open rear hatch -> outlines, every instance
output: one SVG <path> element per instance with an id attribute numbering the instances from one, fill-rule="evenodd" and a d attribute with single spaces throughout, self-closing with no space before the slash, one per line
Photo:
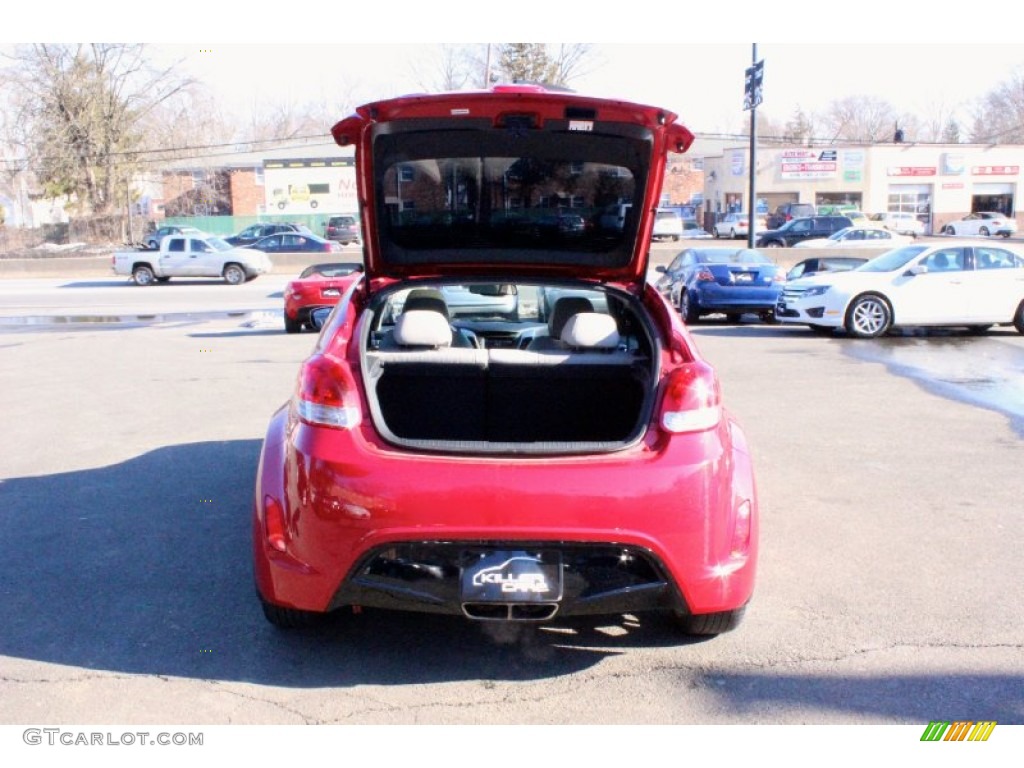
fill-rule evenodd
<path id="1" fill-rule="evenodd" d="M 366 222 L 365 262 L 371 292 L 377 280 L 460 275 L 590 279 L 640 286 L 646 273 L 651 229 L 662 184 L 666 152 L 685 152 L 694 137 L 669 111 L 624 102 L 599 100 L 532 86 L 497 86 L 492 91 L 404 97 L 365 105 L 331 130 L 339 146 L 355 145 L 360 203 Z"/>

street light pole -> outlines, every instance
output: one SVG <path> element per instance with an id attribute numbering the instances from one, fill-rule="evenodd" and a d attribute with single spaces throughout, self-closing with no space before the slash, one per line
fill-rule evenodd
<path id="1" fill-rule="evenodd" d="M 750 112 L 749 178 L 748 227 L 747 247 L 753 250 L 756 239 L 757 205 L 756 190 L 756 172 L 757 114 L 757 99 L 751 98 L 752 106 Z M 752 45 L 752 69 L 757 67 L 757 43 Z"/>

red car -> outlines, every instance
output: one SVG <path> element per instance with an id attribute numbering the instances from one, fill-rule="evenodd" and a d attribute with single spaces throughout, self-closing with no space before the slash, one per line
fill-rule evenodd
<path id="1" fill-rule="evenodd" d="M 334 306 L 349 287 L 362 276 L 362 263 L 328 263 L 312 265 L 303 270 L 297 279 L 289 282 L 284 291 L 284 320 L 285 330 L 289 333 L 297 333 L 310 324 L 310 314 L 316 307 Z"/>
<path id="2" fill-rule="evenodd" d="M 677 312 L 645 280 L 651 231 L 668 152 L 685 152 L 694 137 L 668 110 L 516 84 L 479 92 L 403 97 L 366 105 L 331 129 L 339 145 L 355 145 L 358 191 L 363 202 L 365 278 L 351 287 L 324 322 L 316 348 L 301 368 L 293 398 L 271 418 L 258 467 L 253 518 L 255 576 L 266 619 L 280 627 L 305 626 L 331 612 L 362 606 L 463 616 L 476 621 L 545 622 L 567 616 L 657 611 L 674 617 L 685 634 L 713 635 L 736 627 L 753 592 L 757 559 L 758 505 L 747 439 L 723 406 L 717 373 L 700 356 Z M 633 203 L 621 229 L 588 228 L 577 236 L 507 225 L 511 214 L 531 218 L 553 208 L 570 208 L 589 219 L 624 198 Z"/>

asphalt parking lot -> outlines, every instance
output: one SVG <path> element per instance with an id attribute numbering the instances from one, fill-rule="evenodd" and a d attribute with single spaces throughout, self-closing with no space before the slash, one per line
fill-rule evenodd
<path id="1" fill-rule="evenodd" d="M 720 372 L 727 405 L 747 431 L 755 457 L 762 503 L 762 555 L 757 593 L 741 629 L 706 642 L 681 642 L 666 621 L 644 616 L 568 622 L 541 629 L 491 628 L 447 618 L 367 612 L 315 631 L 281 634 L 264 621 L 254 596 L 249 553 L 249 510 L 260 443 L 269 415 L 290 396 L 299 362 L 312 348 L 313 335 L 287 336 L 272 312 L 125 323 L 0 326 L 0 381 L 6 449 L 0 456 L 0 530 L 6 546 L 6 576 L 0 587 L 5 624 L 0 636 L 0 723 L 916 723 L 955 718 L 1024 724 L 1024 626 L 1020 620 L 1024 538 L 1019 481 L 1024 449 L 1020 395 L 1024 337 L 1003 328 L 978 338 L 939 333 L 866 342 L 813 336 L 800 328 L 707 322 L 693 329 L 698 345 Z M 996 405 L 970 396 L 994 386 Z"/>

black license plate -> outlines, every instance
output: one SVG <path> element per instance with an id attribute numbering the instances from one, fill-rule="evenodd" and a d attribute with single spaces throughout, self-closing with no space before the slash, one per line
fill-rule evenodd
<path id="1" fill-rule="evenodd" d="M 469 552 L 464 556 L 461 583 L 461 601 L 466 602 L 549 602 L 562 600 L 562 572 L 560 552 L 496 551 L 484 552 Z"/>

